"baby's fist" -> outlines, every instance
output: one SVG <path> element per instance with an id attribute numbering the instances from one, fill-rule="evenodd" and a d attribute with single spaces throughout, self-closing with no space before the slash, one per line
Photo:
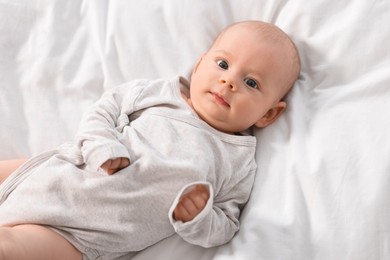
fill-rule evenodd
<path id="1" fill-rule="evenodd" d="M 110 159 L 101 165 L 101 168 L 106 171 L 109 175 L 111 175 L 120 170 L 126 167 L 130 164 L 129 159 L 120 157 L 122 158 L 120 158 Z"/>
<path id="2" fill-rule="evenodd" d="M 178 221 L 182 221 L 185 222 L 190 221 L 198 215 L 203 209 L 207 203 L 209 196 L 209 192 L 207 188 L 201 184 L 197 184 L 194 189 L 182 195 L 173 213 L 173 218 Z"/>

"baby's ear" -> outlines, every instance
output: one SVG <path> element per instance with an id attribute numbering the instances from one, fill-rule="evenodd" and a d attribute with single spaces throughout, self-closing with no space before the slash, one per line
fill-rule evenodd
<path id="1" fill-rule="evenodd" d="M 269 110 L 267 112 L 260 120 L 255 123 L 255 126 L 262 128 L 267 126 L 274 122 L 283 112 L 286 108 L 286 103 L 283 101 L 279 101 L 276 105 Z"/>

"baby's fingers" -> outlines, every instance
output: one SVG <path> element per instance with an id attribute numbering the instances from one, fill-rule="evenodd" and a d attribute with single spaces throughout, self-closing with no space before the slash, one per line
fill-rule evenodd
<path id="1" fill-rule="evenodd" d="M 108 171 L 107 170 L 108 174 L 113 174 L 118 171 L 122 169 L 127 167 L 130 164 L 129 159 L 125 158 L 117 158 L 112 160 L 111 161 L 111 165 Z"/>
<path id="2" fill-rule="evenodd" d="M 173 218 L 178 221 L 182 221 L 185 222 L 191 220 L 191 215 L 183 205 L 182 202 L 179 202 L 176 207 L 173 213 Z"/>
<path id="3" fill-rule="evenodd" d="M 186 193 L 182 195 L 173 213 L 174 220 L 180 220 L 184 222 L 190 221 L 198 215 L 205 207 L 210 197 L 208 189 L 202 184 L 197 184 L 193 189 Z"/>
<path id="4" fill-rule="evenodd" d="M 201 211 L 205 206 L 208 200 L 209 196 L 208 195 L 208 191 L 207 193 L 203 191 L 201 192 L 197 190 L 195 190 L 193 191 L 188 193 L 187 196 L 187 197 L 190 202 L 188 204 L 192 203 L 193 207 L 195 207 L 197 211 Z M 188 207 L 190 207 L 189 204 Z"/>
<path id="5" fill-rule="evenodd" d="M 130 162 L 128 158 L 118 158 L 120 159 L 120 163 L 119 168 L 122 169 L 127 167 L 128 165 L 129 167 Z"/>
<path id="6" fill-rule="evenodd" d="M 128 166 L 130 162 L 129 163 L 129 159 L 125 158 L 114 158 L 116 159 L 111 159 L 106 161 L 101 167 L 104 170 L 110 175 L 111 175 L 120 170 Z"/>
<path id="7" fill-rule="evenodd" d="M 112 160 L 108 160 L 102 164 L 101 167 L 103 170 L 107 171 L 111 168 Z"/>
<path id="8" fill-rule="evenodd" d="M 195 187 L 195 191 L 196 191 L 207 201 L 210 195 L 209 196 L 209 192 L 208 190 L 205 186 L 201 184 L 197 184 Z"/>

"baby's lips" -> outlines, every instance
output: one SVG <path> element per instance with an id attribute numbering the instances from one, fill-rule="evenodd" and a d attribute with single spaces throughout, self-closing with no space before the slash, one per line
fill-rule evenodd
<path id="1" fill-rule="evenodd" d="M 222 105 L 225 106 L 230 107 L 229 103 L 227 102 L 223 96 L 217 93 L 212 93 L 212 94 L 214 98 L 217 103 Z"/>

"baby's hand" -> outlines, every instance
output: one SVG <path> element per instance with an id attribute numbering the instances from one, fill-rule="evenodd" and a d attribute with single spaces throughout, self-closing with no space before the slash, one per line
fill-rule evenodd
<path id="1" fill-rule="evenodd" d="M 194 187 L 195 188 L 182 196 L 179 201 L 173 213 L 173 218 L 178 221 L 182 221 L 185 222 L 190 221 L 198 215 L 203 209 L 207 203 L 209 198 L 209 194 L 208 190 L 203 185 L 199 184 Z"/>
<path id="2" fill-rule="evenodd" d="M 130 164 L 129 159 L 125 158 L 117 158 L 113 159 L 110 159 L 101 165 L 101 168 L 106 171 L 109 175 L 111 175 L 120 170 L 126 167 Z"/>

